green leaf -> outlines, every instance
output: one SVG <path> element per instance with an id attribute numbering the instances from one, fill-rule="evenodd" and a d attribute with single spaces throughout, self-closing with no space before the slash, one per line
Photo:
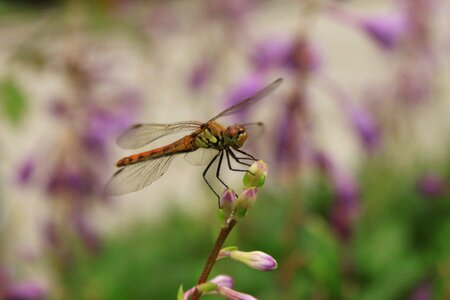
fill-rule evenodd
<path id="1" fill-rule="evenodd" d="M 26 99 L 23 92 L 16 82 L 12 77 L 5 77 L 0 80 L 0 104 L 4 113 L 8 119 L 11 123 L 16 124 L 22 120 L 24 113 L 26 109 Z"/>

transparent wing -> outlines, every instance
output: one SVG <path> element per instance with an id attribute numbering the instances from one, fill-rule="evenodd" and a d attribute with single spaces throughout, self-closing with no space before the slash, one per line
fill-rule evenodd
<path id="1" fill-rule="evenodd" d="M 199 166 L 202 165 L 206 165 L 211 162 L 212 159 L 217 155 L 219 151 L 215 149 L 207 148 L 200 148 L 195 151 L 189 152 L 185 154 L 185 160 L 189 163 L 193 165 Z"/>
<path id="2" fill-rule="evenodd" d="M 169 155 L 139 163 L 134 164 L 123 167 L 116 172 L 107 183 L 106 188 L 106 192 L 110 195 L 122 195 L 128 193 L 137 191 L 149 185 L 163 175 L 176 155 Z"/>
<path id="3" fill-rule="evenodd" d="M 261 122 L 253 122 L 255 123 L 251 123 L 241 124 L 246 130 L 248 134 L 248 138 L 244 145 L 244 146 L 248 146 L 253 144 L 256 140 L 262 136 L 265 130 L 264 124 Z"/>
<path id="4" fill-rule="evenodd" d="M 262 99 L 278 87 L 283 82 L 282 78 L 279 78 L 273 82 L 269 85 L 264 88 L 251 97 L 244 100 L 232 106 L 218 114 L 208 121 L 209 122 L 215 121 L 217 119 L 221 117 L 233 114 L 241 111 L 247 108 Z"/>
<path id="5" fill-rule="evenodd" d="M 183 132 L 189 131 L 193 131 L 199 128 L 202 124 L 201 122 L 191 121 L 185 122 L 180 122 L 168 124 L 135 124 L 131 126 L 118 136 L 116 143 L 122 148 L 127 149 L 132 149 L 139 148 L 155 140 L 168 135 Z"/>

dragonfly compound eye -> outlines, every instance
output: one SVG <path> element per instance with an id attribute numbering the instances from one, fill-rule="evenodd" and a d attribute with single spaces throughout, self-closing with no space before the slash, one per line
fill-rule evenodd
<path id="1" fill-rule="evenodd" d="M 245 141 L 247 140 L 248 136 L 247 132 L 245 130 L 240 132 L 239 132 L 237 137 L 236 139 L 235 146 L 238 148 L 242 147 Z"/>

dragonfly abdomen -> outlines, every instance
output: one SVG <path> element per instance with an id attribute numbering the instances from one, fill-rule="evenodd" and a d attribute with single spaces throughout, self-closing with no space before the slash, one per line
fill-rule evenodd
<path id="1" fill-rule="evenodd" d="M 165 156 L 189 152 L 196 150 L 198 147 L 195 146 L 195 140 L 190 136 L 185 136 L 185 137 L 171 144 L 144 152 L 125 157 L 116 162 L 116 166 L 121 167 L 153 159 L 159 158 Z"/>

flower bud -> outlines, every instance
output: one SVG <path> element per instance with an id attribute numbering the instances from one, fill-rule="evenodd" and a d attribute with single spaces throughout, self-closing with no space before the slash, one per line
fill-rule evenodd
<path id="1" fill-rule="evenodd" d="M 243 182 L 244 188 L 253 187 L 259 187 L 263 185 L 264 185 L 267 174 L 268 168 L 267 164 L 264 161 L 261 160 L 254 162 L 249 168 L 247 173 L 245 174 L 243 178 Z"/>
<path id="2" fill-rule="evenodd" d="M 236 204 L 237 197 L 235 192 L 231 189 L 226 189 L 222 194 L 220 198 L 220 205 L 222 212 L 222 216 L 226 219 L 230 216 L 235 208 Z"/>
<path id="3" fill-rule="evenodd" d="M 243 300 L 257 300 L 256 298 L 250 295 L 238 292 L 230 288 L 226 287 L 222 287 L 218 286 L 217 291 L 218 294 L 228 299 Z"/>
<path id="4" fill-rule="evenodd" d="M 231 246 L 229 247 L 228 247 L 221 249 L 216 259 L 217 260 L 227 257 L 229 257 L 231 253 L 231 251 L 235 251 L 239 249 L 235 246 Z"/>
<path id="5" fill-rule="evenodd" d="M 239 197 L 237 201 L 236 209 L 236 213 L 238 217 L 245 217 L 249 208 L 250 208 L 255 204 L 257 196 L 257 191 L 256 187 L 252 187 L 245 189 Z"/>
<path id="6" fill-rule="evenodd" d="M 217 286 L 224 287 L 232 288 L 233 286 L 233 278 L 227 275 L 219 275 L 210 280 L 210 282 L 216 284 Z"/>
<path id="7" fill-rule="evenodd" d="M 259 251 L 245 252 L 236 250 L 238 251 L 231 251 L 230 258 L 243 263 L 254 269 L 262 271 L 268 271 L 273 270 L 277 268 L 277 264 L 276 260 L 269 255 L 263 252 Z"/>

